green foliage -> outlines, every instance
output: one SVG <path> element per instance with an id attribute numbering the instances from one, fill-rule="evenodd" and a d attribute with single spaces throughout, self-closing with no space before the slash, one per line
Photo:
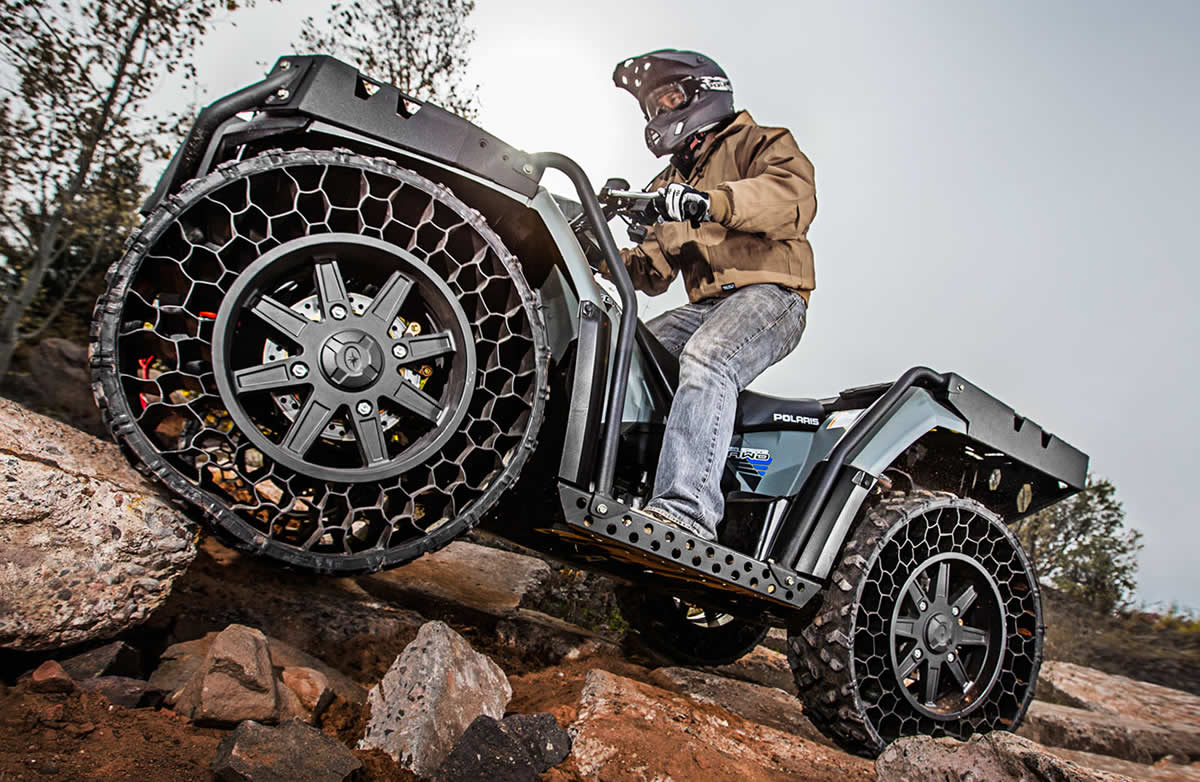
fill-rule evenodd
<path id="1" fill-rule="evenodd" d="M 335 55 L 354 63 L 365 74 L 395 86 L 416 99 L 430 101 L 473 120 L 476 113 L 476 87 L 463 84 L 462 77 L 468 63 L 467 49 L 474 39 L 474 33 L 467 25 L 467 18 L 474 8 L 474 0 L 351 0 L 332 4 L 328 15 L 319 22 L 311 16 L 305 20 L 298 46 L 302 51 Z"/>
<path id="2" fill-rule="evenodd" d="M 205 32 L 238 4 L 233 0 L 0 0 L 0 139 L 0 380 L 7 373 L 15 347 L 43 332 L 81 290 L 93 289 L 104 268 L 117 256 L 144 190 L 140 182 L 143 165 L 166 156 L 179 140 L 180 116 L 148 117 L 144 103 L 164 80 L 184 81 L 195 74 L 189 57 Z"/>
<path id="3" fill-rule="evenodd" d="M 1036 568 L 1040 578 L 1047 580 L 1069 596 L 1084 600 L 1108 614 L 1129 603 L 1136 587 L 1137 556 L 1142 547 L 1140 532 L 1125 526 L 1125 510 L 1115 495 L 1115 487 L 1107 479 L 1089 477 L 1086 489 L 1073 497 L 1018 522 L 1014 528 Z"/>

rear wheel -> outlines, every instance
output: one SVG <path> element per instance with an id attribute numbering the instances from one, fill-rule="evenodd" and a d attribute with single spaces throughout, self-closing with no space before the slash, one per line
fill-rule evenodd
<path id="1" fill-rule="evenodd" d="M 686 602 L 677 597 L 663 594 L 648 594 L 643 589 L 623 588 L 617 591 L 618 604 L 622 615 L 651 650 L 681 664 L 706 666 L 727 664 L 736 661 L 759 645 L 768 632 L 768 626 L 750 623 L 723 612 Z"/>
<path id="2" fill-rule="evenodd" d="M 824 732 L 848 750 L 873 757 L 896 738 L 919 734 L 966 739 L 971 733 L 1016 729 L 1031 702 L 1042 655 L 1041 600 L 1033 570 L 1013 534 L 997 516 L 976 502 L 951 496 L 916 493 L 882 501 L 867 511 L 847 541 L 820 610 L 810 624 L 789 633 L 789 657 L 807 716 Z"/>
<path id="3" fill-rule="evenodd" d="M 94 390 L 116 438 L 175 492 L 198 507 L 235 543 L 305 568 L 323 571 L 367 571 L 397 565 L 443 545 L 477 521 L 516 476 L 532 448 L 543 414 L 548 357 L 540 309 L 519 265 L 480 216 L 442 187 L 386 160 L 365 158 L 347 151 L 271 152 L 226 166 L 190 184 L 151 215 L 110 272 L 109 288 L 98 304 L 93 341 Z"/>

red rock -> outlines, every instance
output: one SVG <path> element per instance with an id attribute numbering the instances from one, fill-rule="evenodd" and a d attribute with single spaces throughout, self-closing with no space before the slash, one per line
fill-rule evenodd
<path id="1" fill-rule="evenodd" d="M 680 780 L 735 779 L 747 782 L 797 782 L 812 780 L 873 780 L 874 773 L 869 761 L 745 720 L 718 707 L 696 703 L 683 696 L 599 670 L 588 672 L 577 715 L 569 731 L 575 737 L 571 755 L 583 779 L 620 780 Z"/>
<path id="2" fill-rule="evenodd" d="M 215 777 L 222 782 L 342 782 L 362 765 L 343 744 L 313 728 L 292 719 L 279 727 L 267 727 L 252 721 L 243 722 L 221 742 L 211 766 Z"/>
<path id="3" fill-rule="evenodd" d="M 833 747 L 832 741 L 821 733 L 804 715 L 801 700 L 779 689 L 719 676 L 711 673 L 684 668 L 661 668 L 652 672 L 651 679 L 657 684 L 702 703 L 717 705 L 748 720 Z"/>
<path id="4" fill-rule="evenodd" d="M 431 601 L 445 603 L 491 615 L 503 615 L 514 611 L 525 599 L 527 594 L 539 587 L 550 575 L 550 567 L 540 559 L 460 541 L 455 541 L 439 551 L 427 554 L 401 568 L 365 577 L 359 580 L 365 590 L 380 597 L 403 604 L 408 603 L 419 610 L 426 609 Z"/>
<path id="5" fill-rule="evenodd" d="M 720 675 L 782 690 L 794 696 L 797 692 L 794 675 L 785 655 L 764 646 L 759 646 L 733 663 L 710 669 Z"/>
<path id="6" fill-rule="evenodd" d="M 142 675 L 140 652 L 135 648 L 121 641 L 116 641 L 62 661 L 63 668 L 76 680 L 81 680 L 107 676 L 115 676 L 138 678 Z"/>
<path id="7" fill-rule="evenodd" d="M 277 720 L 277 692 L 266 638 L 260 631 L 240 625 L 231 625 L 216 636 L 203 663 L 179 695 L 175 703 L 175 711 L 203 725 L 232 726 L 246 720 L 273 722 Z"/>
<path id="8" fill-rule="evenodd" d="M 320 672 L 306 667 L 285 667 L 279 676 L 283 687 L 278 687 L 280 698 L 281 721 L 288 717 L 294 717 L 310 724 L 315 724 L 317 719 L 333 699 L 334 695 L 327 678 Z"/>
<path id="9" fill-rule="evenodd" d="M 74 681 L 58 662 L 49 660 L 44 662 L 34 670 L 31 676 L 31 686 L 34 691 L 46 693 L 63 693 L 72 691 L 75 687 Z"/>

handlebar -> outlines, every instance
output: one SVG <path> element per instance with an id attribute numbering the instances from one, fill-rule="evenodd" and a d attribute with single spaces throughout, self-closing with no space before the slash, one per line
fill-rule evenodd
<path id="1" fill-rule="evenodd" d="M 652 200 L 658 196 L 658 192 L 625 191 L 627 190 L 601 190 L 601 196 L 602 200 L 606 197 L 610 197 L 614 199 L 620 199 L 636 201 L 645 201 Z"/>

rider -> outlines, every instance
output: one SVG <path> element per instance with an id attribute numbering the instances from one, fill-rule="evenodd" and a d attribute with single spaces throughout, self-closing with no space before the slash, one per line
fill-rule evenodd
<path id="1" fill-rule="evenodd" d="M 715 540 L 724 505 L 720 484 L 734 423 L 737 395 L 758 375 L 794 350 L 805 327 L 808 299 L 815 286 L 813 255 L 806 234 L 816 210 L 813 167 L 786 129 L 759 126 L 746 111 L 735 112 L 729 78 L 713 60 L 697 52 L 662 49 L 622 61 L 612 74 L 616 85 L 635 95 L 646 119 L 645 142 L 655 156 L 670 156 L 670 164 L 646 189 L 660 192 L 655 204 L 662 219 L 636 248 L 621 251 L 634 285 L 650 295 L 662 294 L 682 271 L 690 303 L 654 318 L 646 326 L 680 361 L 680 382 L 669 413 L 652 496 L 643 512 L 708 540 Z"/>

